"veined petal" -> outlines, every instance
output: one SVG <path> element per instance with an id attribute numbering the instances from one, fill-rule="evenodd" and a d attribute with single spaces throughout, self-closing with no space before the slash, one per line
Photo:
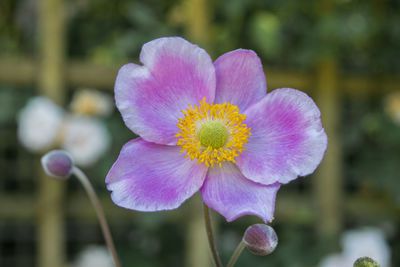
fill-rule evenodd
<path id="1" fill-rule="evenodd" d="M 266 81 L 261 61 L 259 57 L 251 50 L 238 49 L 227 53 L 219 57 L 214 63 L 217 80 L 217 87 L 215 99 L 215 104 L 228 102 L 237 106 L 242 110 L 243 110 L 251 104 L 265 96 L 267 89 Z"/>
<path id="2" fill-rule="evenodd" d="M 205 204 L 224 216 L 228 222 L 232 221 L 244 215 L 254 215 L 260 217 L 263 221 L 267 222 L 273 219 L 273 215 L 275 204 L 275 197 L 280 185 L 279 183 L 271 185 L 264 185 L 253 182 L 245 178 L 234 164 L 229 162 L 224 162 L 221 169 L 218 167 L 210 168 L 207 174 L 207 177 L 201 190 L 202 197 Z"/>
<path id="3" fill-rule="evenodd" d="M 205 97 L 207 102 L 213 102 L 215 94 L 215 70 L 210 56 L 202 49 L 179 37 L 157 39 L 145 44 L 142 49 L 140 59 L 144 66 L 133 64 L 124 65 L 120 70 L 117 77 L 115 87 L 115 95 L 116 103 L 128 128 L 147 141 L 167 145 L 175 145 L 178 139 L 174 136 L 179 130 L 177 126 L 178 119 L 183 117 L 182 110 L 186 110 L 189 105 L 196 105 Z"/>
<path id="4" fill-rule="evenodd" d="M 153 143 L 146 142 L 141 138 L 137 138 L 124 145 L 118 158 L 109 172 L 106 179 L 107 189 L 112 191 L 111 198 L 118 205 L 125 208 L 140 211 L 157 211 L 174 209 L 178 207 L 187 199 L 197 192 L 202 185 L 204 181 L 207 169 L 203 164 L 196 164 L 196 162 L 184 158 L 183 154 L 179 152 L 180 148 L 175 146 L 158 145 Z"/>
<path id="5" fill-rule="evenodd" d="M 287 183 L 299 176 L 304 176 L 312 173 L 320 163 L 327 147 L 327 137 L 321 123 L 319 110 L 311 98 L 304 93 L 294 89 L 286 88 L 277 89 L 266 95 L 263 99 L 249 107 L 243 114 L 247 116 L 245 122 L 251 130 L 252 134 L 245 145 L 246 150 L 237 158 L 237 164 L 242 173 L 248 178 L 256 182 L 264 184 L 272 184 L 276 182 L 283 183 Z"/>

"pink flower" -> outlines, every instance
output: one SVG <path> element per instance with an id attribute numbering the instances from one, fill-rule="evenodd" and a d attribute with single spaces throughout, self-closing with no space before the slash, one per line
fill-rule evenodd
<path id="1" fill-rule="evenodd" d="M 276 194 L 281 184 L 312 173 L 320 163 L 327 146 L 327 138 L 320 120 L 320 112 L 315 104 L 305 93 L 289 88 L 277 89 L 266 95 L 266 82 L 261 62 L 253 51 L 241 49 L 224 54 L 213 63 L 209 55 L 202 49 L 178 37 L 157 39 L 145 44 L 139 57 L 143 65 L 127 64 L 121 68 L 116 79 L 115 90 L 116 104 L 127 126 L 140 137 L 125 144 L 106 178 L 107 187 L 112 193 L 111 197 L 116 204 L 125 208 L 141 211 L 155 211 L 175 209 L 199 190 L 206 205 L 223 215 L 229 221 L 248 214 L 255 215 L 267 222 L 273 218 Z"/>

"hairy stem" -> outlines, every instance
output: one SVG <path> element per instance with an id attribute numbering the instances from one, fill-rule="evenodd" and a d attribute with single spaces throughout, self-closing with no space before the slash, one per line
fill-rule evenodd
<path id="1" fill-rule="evenodd" d="M 120 267 L 121 265 L 119 261 L 118 257 L 113 241 L 109 228 L 108 224 L 105 217 L 104 212 L 102 208 L 99 200 L 94 190 L 94 189 L 86 175 L 77 167 L 73 167 L 72 173 L 75 175 L 82 184 L 86 191 L 95 209 L 106 243 L 112 255 L 116 267 Z"/>
<path id="2" fill-rule="evenodd" d="M 204 210 L 204 214 L 206 230 L 209 244 L 212 254 L 214 262 L 217 267 L 221 267 L 223 266 L 218 254 L 217 248 L 216 247 L 213 233 L 212 229 L 210 213 L 208 206 L 204 203 L 203 202 Z"/>

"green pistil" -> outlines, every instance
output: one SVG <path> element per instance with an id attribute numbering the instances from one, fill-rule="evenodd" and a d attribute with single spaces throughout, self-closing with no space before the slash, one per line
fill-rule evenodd
<path id="1" fill-rule="evenodd" d="M 200 129 L 197 135 L 199 139 L 201 144 L 206 147 L 210 147 L 214 149 L 217 149 L 224 146 L 228 138 L 228 133 L 226 127 L 222 122 L 218 121 L 207 121 L 201 125 Z"/>

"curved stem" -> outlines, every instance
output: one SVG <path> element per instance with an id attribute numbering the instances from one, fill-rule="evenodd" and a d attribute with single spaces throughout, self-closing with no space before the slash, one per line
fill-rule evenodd
<path id="1" fill-rule="evenodd" d="M 227 265 L 227 267 L 233 267 L 237 260 L 241 254 L 241 253 L 245 247 L 245 242 L 244 244 L 243 240 L 242 240 L 237 247 L 231 257 Z"/>
<path id="2" fill-rule="evenodd" d="M 212 229 L 210 214 L 208 206 L 204 203 L 203 204 L 204 210 L 204 214 L 206 230 L 209 244 L 212 254 L 214 262 L 217 267 L 221 267 L 223 266 L 218 254 L 218 252 L 216 248 L 214 237 Z"/>
<path id="3" fill-rule="evenodd" d="M 120 267 L 121 265 L 119 261 L 115 247 L 113 241 L 105 216 L 99 200 L 95 192 L 95 191 L 86 175 L 77 167 L 73 167 L 72 173 L 75 175 L 82 184 L 86 191 L 95 209 L 106 243 L 112 255 L 116 267 Z"/>

